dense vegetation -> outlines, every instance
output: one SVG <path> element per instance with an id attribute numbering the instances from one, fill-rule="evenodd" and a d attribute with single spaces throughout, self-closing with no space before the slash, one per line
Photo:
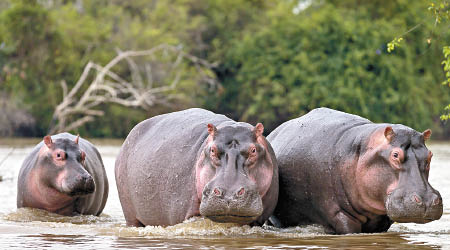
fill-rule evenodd
<path id="1" fill-rule="evenodd" d="M 55 106 L 62 100 L 62 93 L 59 83 L 63 79 L 72 87 L 78 79 L 85 64 L 90 60 L 104 65 L 115 56 L 115 48 L 126 50 L 148 49 L 162 43 L 182 46 L 185 51 L 219 65 L 214 70 L 222 87 L 196 92 L 191 98 L 171 107 L 155 107 L 151 112 L 105 104 L 106 115 L 76 131 L 87 136 L 124 137 L 137 122 L 156 114 L 194 106 L 204 107 L 242 121 L 253 123 L 263 122 L 268 132 L 284 121 L 306 113 L 313 108 L 325 106 L 360 115 L 377 122 L 402 123 L 421 131 L 431 126 L 436 134 L 449 134 L 449 128 L 442 125 L 439 118 L 450 98 L 450 90 L 440 83 L 444 80 L 442 47 L 450 40 L 450 34 L 444 26 L 433 26 L 433 14 L 427 12 L 428 2 L 403 0 L 389 1 L 331 0 L 300 1 L 288 0 L 273 1 L 253 0 L 192 0 L 148 1 L 144 0 L 50 1 L 23 0 L 0 2 L 0 88 L 2 119 L 15 119 L 17 110 L 28 114 L 29 120 L 22 114 L 17 122 L 0 122 L 0 134 L 13 131 L 16 135 L 42 136 L 47 132 Z M 402 41 L 408 46 L 401 46 L 388 54 L 386 47 L 387 42 L 416 26 Z M 188 82 L 179 91 L 202 88 L 199 84 Z M 15 126 L 14 130 L 2 129 L 1 126 Z"/>

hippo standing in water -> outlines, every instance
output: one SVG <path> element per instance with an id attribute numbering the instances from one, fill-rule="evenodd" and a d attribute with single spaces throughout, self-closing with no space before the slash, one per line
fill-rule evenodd
<path id="1" fill-rule="evenodd" d="M 246 123 L 236 122 L 222 115 L 215 114 L 209 111 L 196 108 L 157 116 L 146 120 L 134 127 L 123 144 L 116 162 L 115 173 L 119 196 L 127 224 L 133 226 L 160 225 L 164 226 L 177 224 L 193 216 L 201 215 L 218 222 L 233 222 L 243 224 L 262 224 L 272 213 L 276 205 L 278 194 L 278 170 L 273 150 L 262 134 L 264 129 L 261 123 L 254 127 Z"/>
<path id="2" fill-rule="evenodd" d="M 17 208 L 28 207 L 43 209 L 55 213 L 68 216 L 83 214 L 99 215 L 102 211 L 105 205 L 108 194 L 108 181 L 101 157 L 96 148 L 88 141 L 67 133 L 63 133 L 52 136 L 45 136 L 43 142 L 39 143 L 25 160 L 20 170 L 18 180 Z"/>
<path id="3" fill-rule="evenodd" d="M 338 234 L 382 232 L 387 231 L 393 222 L 403 222 L 426 223 L 440 218 L 443 212 L 442 197 L 428 182 L 429 171 L 432 154 L 424 144 L 431 134 L 430 130 L 420 133 L 406 126 L 395 124 L 375 124 L 365 118 L 325 108 L 318 108 L 301 117 L 285 122 L 272 132 L 267 138 L 276 153 L 280 173 L 280 194 L 278 203 L 271 221 L 279 226 L 295 226 L 303 224 L 316 223 L 324 225 L 327 231 Z"/>

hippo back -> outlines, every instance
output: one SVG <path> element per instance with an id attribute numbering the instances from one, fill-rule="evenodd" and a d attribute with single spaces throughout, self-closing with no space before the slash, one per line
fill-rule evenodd
<path id="1" fill-rule="evenodd" d="M 354 115 L 326 108 L 319 108 L 313 110 L 305 115 L 298 118 L 287 121 L 275 129 L 267 138 L 274 150 L 277 157 L 288 160 L 293 156 L 300 154 L 306 155 L 310 152 L 334 152 L 330 150 L 341 140 L 354 140 L 354 138 L 342 137 L 343 134 L 353 129 L 373 130 L 372 122 L 364 118 Z M 323 159 L 332 154 L 318 154 Z M 286 159 L 284 156 L 288 156 Z"/>

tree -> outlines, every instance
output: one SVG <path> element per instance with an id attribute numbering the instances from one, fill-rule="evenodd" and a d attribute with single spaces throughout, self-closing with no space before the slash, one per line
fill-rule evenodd
<path id="1" fill-rule="evenodd" d="M 449 23 L 450 19 L 450 1 L 444 0 L 440 0 L 435 3 L 431 3 L 428 9 L 434 13 L 435 19 L 435 24 L 445 23 Z M 447 45 L 443 47 L 444 60 L 442 61 L 443 67 L 445 74 L 446 79 L 441 83 L 450 87 L 450 45 Z M 445 107 L 446 113 L 441 116 L 441 119 L 446 121 L 450 119 L 450 104 Z"/>
<path id="2" fill-rule="evenodd" d="M 88 62 L 79 80 L 69 92 L 65 81 L 61 82 L 63 93 L 63 101 L 57 105 L 53 115 L 53 123 L 50 127 L 50 134 L 74 130 L 88 122 L 94 121 L 95 117 L 103 116 L 105 112 L 97 108 L 102 104 L 115 103 L 127 107 L 141 108 L 147 110 L 159 104 L 170 105 L 174 98 L 180 98 L 174 93 L 180 81 L 186 81 L 193 78 L 197 78 L 213 87 L 217 84 L 209 71 L 214 66 L 206 61 L 186 53 L 180 49 L 166 44 L 162 44 L 151 49 L 143 51 L 118 51 L 118 55 L 103 67 L 92 62 Z M 114 67 L 122 61 L 127 61 L 133 81 L 128 81 L 113 71 Z M 160 61 L 155 61 L 156 55 L 162 52 L 167 58 L 169 54 L 174 54 L 172 61 L 166 65 Z M 186 72 L 186 67 L 182 67 L 186 60 L 197 68 L 197 75 L 192 72 Z M 134 57 L 150 57 L 154 59 L 146 62 L 144 66 L 136 64 Z M 91 71 L 95 72 L 92 82 L 85 84 Z M 142 77 L 140 68 L 144 68 L 146 79 Z"/>
<path id="3" fill-rule="evenodd" d="M 410 33 L 412 38 L 408 48 L 404 47 L 390 54 L 386 53 L 386 41 L 390 40 L 398 29 L 405 29 L 421 22 L 425 15 L 409 15 L 424 7 L 422 2 L 392 1 L 388 3 L 384 1 L 316 1 L 307 9 L 297 14 L 292 13 L 293 4 L 281 3 L 260 20 L 261 24 L 256 32 L 246 33 L 242 41 L 235 41 L 221 65 L 229 74 L 220 77 L 225 91 L 214 108 L 237 119 L 254 123 L 258 121 L 263 122 L 269 131 L 284 121 L 302 115 L 314 108 L 324 106 L 363 116 L 377 122 L 403 123 L 421 131 L 434 124 L 431 118 L 439 115 L 440 105 L 449 95 L 438 89 L 429 87 L 429 83 L 437 82 L 440 76 L 436 68 L 440 61 L 435 60 L 438 47 L 438 43 L 428 44 L 414 41 L 425 41 L 425 36 L 417 30 Z"/>
<path id="4" fill-rule="evenodd" d="M 433 12 L 434 18 L 434 27 L 443 22 L 448 22 L 450 19 L 450 12 L 449 10 L 450 2 L 446 0 L 436 0 L 438 1 L 431 2 L 428 8 L 429 11 Z M 442 63 L 445 74 L 446 79 L 441 84 L 450 86 L 450 46 L 445 46 L 444 44 L 443 49 L 444 61 L 443 59 Z M 403 37 L 421 25 L 423 23 L 419 23 L 411 29 L 406 32 L 400 36 L 395 38 L 387 44 L 387 51 L 392 52 L 395 48 L 400 46 L 401 42 L 403 41 Z M 447 105 L 444 109 L 448 111 L 440 117 L 442 120 L 446 120 L 450 119 L 450 105 Z M 428 45 L 432 42 L 432 38 L 433 34 L 431 34 L 427 41 Z M 441 34 L 438 34 L 438 38 L 440 38 Z"/>

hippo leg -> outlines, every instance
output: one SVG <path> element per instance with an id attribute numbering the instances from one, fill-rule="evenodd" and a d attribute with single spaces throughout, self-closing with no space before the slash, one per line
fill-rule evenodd
<path id="1" fill-rule="evenodd" d="M 122 206 L 124 215 L 126 222 L 127 226 L 142 227 L 146 226 L 142 224 L 136 217 L 136 212 L 133 205 L 132 206 L 132 202 L 129 196 L 128 195 L 124 195 L 120 197 L 121 203 L 122 204 L 128 204 L 124 206 Z"/>
<path id="2" fill-rule="evenodd" d="M 339 234 L 360 233 L 361 231 L 361 223 L 357 220 L 348 215 L 344 212 L 340 211 L 335 215 L 334 219 L 334 223 L 335 233 Z"/>
<path id="3" fill-rule="evenodd" d="M 362 232 L 365 233 L 376 233 L 385 232 L 389 229 L 393 222 L 388 216 L 379 216 L 374 219 L 363 225 Z"/>
<path id="4" fill-rule="evenodd" d="M 137 216 L 136 212 L 129 194 L 128 185 L 118 185 L 118 187 L 119 199 L 122 205 L 122 208 L 126 222 L 127 226 L 143 227 L 146 225 L 144 225 L 136 218 Z M 124 180 L 120 178 L 121 177 L 117 178 L 119 176 L 116 171 L 116 181 L 118 183 L 122 181 Z"/>
<path id="5" fill-rule="evenodd" d="M 122 205 L 123 204 L 129 204 L 124 206 L 123 207 L 123 211 L 127 226 L 141 227 L 145 227 L 145 225 L 140 222 L 137 218 L 135 209 L 133 205 L 131 205 L 132 203 L 131 199 L 126 195 L 125 194 L 121 200 Z"/>
<path id="6" fill-rule="evenodd" d="M 272 217 L 271 215 L 266 223 L 269 225 L 273 225 L 275 227 L 280 228 L 284 227 L 280 220 L 275 216 L 273 214 Z"/>

